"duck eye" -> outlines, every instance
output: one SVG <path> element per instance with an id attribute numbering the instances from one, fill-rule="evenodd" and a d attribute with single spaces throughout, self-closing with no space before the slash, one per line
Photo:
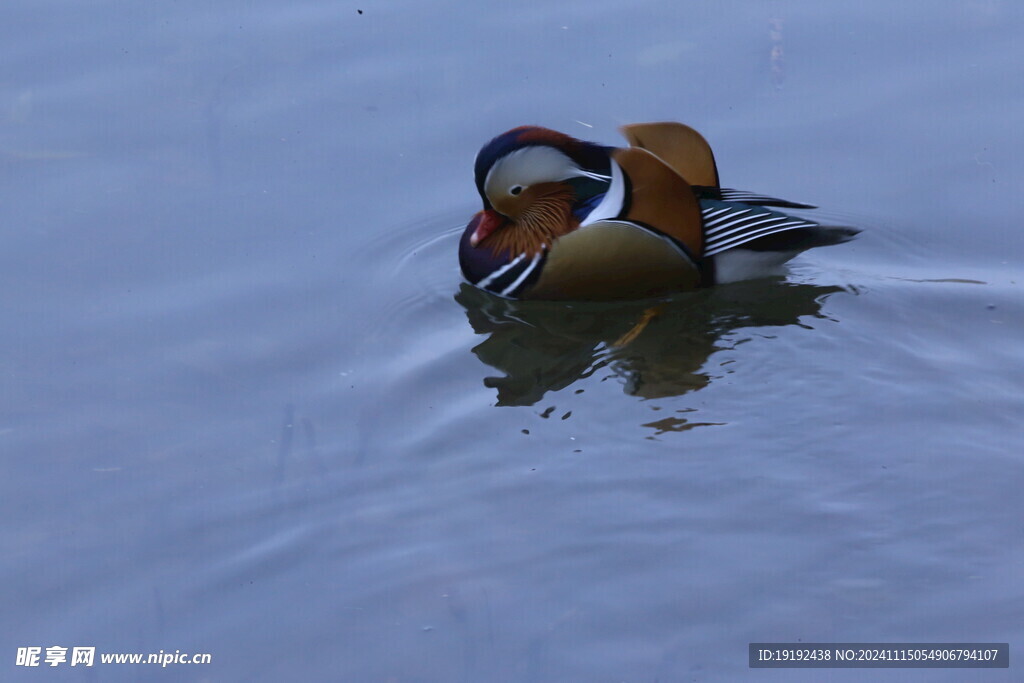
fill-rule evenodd
<path id="1" fill-rule="evenodd" d="M 509 194 L 513 196 L 518 196 L 524 190 L 523 186 L 519 185 L 513 185 L 508 190 Z"/>

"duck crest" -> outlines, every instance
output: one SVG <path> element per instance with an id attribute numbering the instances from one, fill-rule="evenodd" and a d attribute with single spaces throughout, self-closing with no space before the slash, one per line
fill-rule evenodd
<path id="1" fill-rule="evenodd" d="M 533 125 L 527 125 L 514 128 L 495 137 L 483 146 L 477 155 L 474 166 L 475 183 L 487 209 L 491 207 L 484 191 L 484 184 L 488 173 L 499 160 L 517 150 L 531 146 L 547 146 L 561 151 L 581 167 L 603 174 L 607 174 L 609 167 L 608 153 L 610 148 L 593 143 L 580 140 L 555 130 Z"/>

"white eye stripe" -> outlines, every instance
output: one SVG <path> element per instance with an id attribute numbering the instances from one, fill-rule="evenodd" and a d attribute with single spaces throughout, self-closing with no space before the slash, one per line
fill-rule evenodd
<path id="1" fill-rule="evenodd" d="M 587 176 L 588 172 L 581 169 L 573 160 L 557 149 L 544 145 L 532 145 L 514 151 L 496 161 L 488 172 L 484 182 L 484 189 L 488 197 L 494 198 L 512 194 L 511 189 L 518 186 L 524 189 L 537 183 L 562 181 L 570 178 Z"/>

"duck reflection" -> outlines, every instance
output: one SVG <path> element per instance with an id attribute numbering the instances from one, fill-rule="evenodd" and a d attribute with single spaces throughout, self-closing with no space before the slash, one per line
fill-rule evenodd
<path id="1" fill-rule="evenodd" d="M 484 385 L 497 390 L 498 405 L 534 405 L 548 392 L 560 390 L 603 369 L 610 375 L 623 378 L 626 393 L 645 398 L 676 396 L 701 389 L 712 380 L 702 369 L 713 352 L 734 344 L 722 338 L 738 328 L 800 325 L 802 316 L 822 317 L 821 306 L 827 297 L 843 288 L 761 280 L 731 284 L 684 294 L 663 301 L 599 303 L 583 302 L 516 301 L 501 298 L 464 283 L 454 298 L 463 307 L 475 332 L 488 337 L 472 349 L 480 360 L 505 375 L 485 378 Z"/>

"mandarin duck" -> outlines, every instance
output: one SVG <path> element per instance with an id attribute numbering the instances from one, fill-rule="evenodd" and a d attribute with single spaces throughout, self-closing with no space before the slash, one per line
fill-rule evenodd
<path id="1" fill-rule="evenodd" d="M 631 146 L 619 149 L 588 142 L 542 127 L 522 126 L 501 134 L 483 146 L 475 159 L 475 182 L 485 208 L 473 216 L 459 242 L 460 267 L 467 281 L 491 293 L 514 299 L 583 300 L 640 299 L 774 274 L 783 263 L 808 248 L 846 242 L 860 231 L 854 228 L 824 225 L 775 210 L 779 208 L 812 209 L 811 205 L 721 187 L 712 149 L 698 131 L 678 122 L 627 125 L 620 129 Z"/>

